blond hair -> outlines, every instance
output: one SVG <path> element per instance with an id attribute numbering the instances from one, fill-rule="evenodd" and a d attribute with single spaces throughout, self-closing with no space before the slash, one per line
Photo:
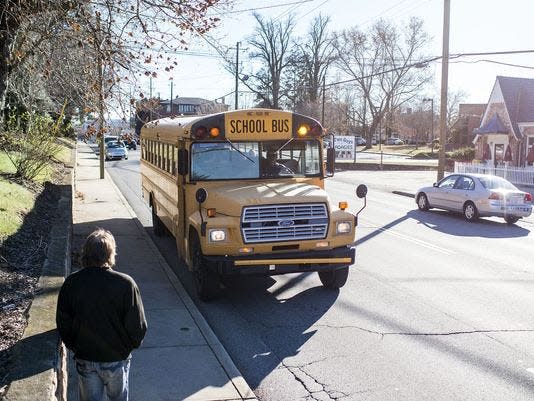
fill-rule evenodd
<path id="1" fill-rule="evenodd" d="M 115 265 L 116 247 L 116 243 L 113 235 L 105 229 L 99 228 L 90 234 L 86 239 L 82 249 L 81 258 L 81 263 L 83 267 L 94 267 L 111 268 Z"/>

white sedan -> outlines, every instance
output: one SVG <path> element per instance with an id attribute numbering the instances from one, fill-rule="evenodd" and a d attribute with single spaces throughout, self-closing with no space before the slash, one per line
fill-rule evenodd
<path id="1" fill-rule="evenodd" d="M 523 217 L 528 217 L 532 211 L 532 202 L 533 198 L 531 194 L 520 190 L 508 181 L 500 177 L 482 174 L 453 174 L 446 177 L 431 187 L 423 187 L 416 192 L 415 199 L 419 209 L 425 211 L 431 208 L 438 208 L 458 212 L 462 212 L 466 220 L 473 221 L 482 216 L 494 216 L 503 217 L 508 224 L 513 224 Z"/>
<path id="2" fill-rule="evenodd" d="M 123 159 L 128 160 L 128 153 L 127 149 L 125 145 L 122 141 L 110 141 L 106 143 L 105 158 L 106 161 L 116 159 Z"/>

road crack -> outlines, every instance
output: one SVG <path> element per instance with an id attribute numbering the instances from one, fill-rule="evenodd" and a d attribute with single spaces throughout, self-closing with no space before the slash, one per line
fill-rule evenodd
<path id="1" fill-rule="evenodd" d="M 334 329 L 356 329 L 367 333 L 379 335 L 383 337 L 392 335 L 401 336 L 449 336 L 471 334 L 487 334 L 510 333 L 525 333 L 534 332 L 534 329 L 496 329 L 474 330 L 453 331 L 445 332 L 383 332 L 367 329 L 363 327 L 350 325 L 339 326 L 335 325 L 315 325 L 312 327 L 322 327 Z"/>
<path id="2" fill-rule="evenodd" d="M 304 388 L 309 394 L 308 400 L 322 401 L 327 400 L 338 400 L 349 395 L 340 391 L 328 390 L 325 385 L 304 370 L 304 366 L 309 366 L 315 363 L 323 361 L 329 358 L 325 358 L 318 361 L 314 361 L 304 365 L 300 366 L 282 364 Z"/>

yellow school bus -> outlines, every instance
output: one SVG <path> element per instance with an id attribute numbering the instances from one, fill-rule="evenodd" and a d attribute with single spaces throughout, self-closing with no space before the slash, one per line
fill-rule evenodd
<path id="1" fill-rule="evenodd" d="M 143 196 L 152 209 L 153 226 L 156 236 L 170 233 L 175 237 L 179 256 L 193 273 L 198 294 L 203 301 L 218 296 L 221 276 L 249 274 L 273 275 L 287 273 L 317 271 L 321 282 L 326 288 L 339 288 L 344 285 L 355 256 L 354 243 L 357 215 L 347 211 L 347 201 L 334 205 L 324 190 L 324 179 L 334 172 L 334 149 L 325 150 L 327 143 L 333 144 L 333 138 L 325 142 L 325 131 L 319 122 L 309 117 L 286 111 L 263 109 L 249 109 L 224 112 L 211 115 L 161 119 L 147 123 L 141 130 L 141 175 Z M 368 189 L 362 184 L 357 191 L 359 197 L 364 197 Z"/>

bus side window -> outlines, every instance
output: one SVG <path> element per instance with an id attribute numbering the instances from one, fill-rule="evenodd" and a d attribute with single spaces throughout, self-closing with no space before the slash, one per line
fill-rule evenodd
<path id="1" fill-rule="evenodd" d="M 171 174 L 174 176 L 176 176 L 177 166 L 177 150 L 178 150 L 176 146 L 173 146 L 172 149 L 172 167 Z"/>

